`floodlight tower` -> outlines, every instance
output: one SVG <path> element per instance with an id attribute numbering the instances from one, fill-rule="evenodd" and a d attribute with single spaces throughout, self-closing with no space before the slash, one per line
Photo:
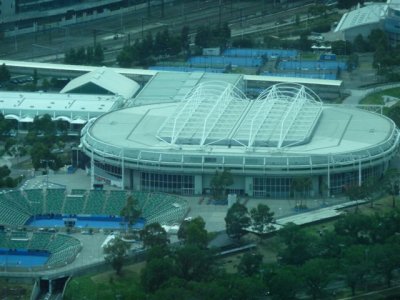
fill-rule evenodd
<path id="1" fill-rule="evenodd" d="M 49 163 L 53 163 L 56 162 L 52 159 L 41 159 L 40 162 L 41 164 L 46 163 L 46 188 L 48 188 L 49 182 L 49 178 L 48 174 L 49 170 Z"/>

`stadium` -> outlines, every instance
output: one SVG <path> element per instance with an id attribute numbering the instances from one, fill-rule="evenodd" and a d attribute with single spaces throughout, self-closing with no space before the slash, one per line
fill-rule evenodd
<path id="1" fill-rule="evenodd" d="M 389 161 L 398 150 L 399 133 L 393 121 L 380 114 L 351 107 L 323 104 L 320 98 L 310 89 L 300 84 L 278 84 L 270 86 L 255 99 L 248 99 L 237 84 L 218 81 L 203 81 L 187 92 L 180 102 L 161 101 L 147 105 L 134 106 L 105 114 L 86 125 L 82 132 L 82 149 L 90 159 L 93 182 L 102 181 L 135 191 L 165 192 L 186 195 L 203 195 L 211 192 L 210 182 L 216 170 L 229 169 L 235 180 L 227 192 L 253 197 L 274 198 L 293 198 L 293 181 L 297 178 L 310 177 L 311 183 L 306 192 L 309 197 L 331 196 L 342 193 L 346 186 L 359 185 L 370 176 L 381 176 L 388 166 Z"/>
<path id="2" fill-rule="evenodd" d="M 180 197 L 158 193 L 133 192 L 133 193 L 117 190 L 106 191 L 73 189 L 68 191 L 64 188 L 48 188 L 43 189 L 13 190 L 0 194 L 0 270 L 9 271 L 33 271 L 53 269 L 58 267 L 65 266 L 73 261 L 82 248 L 80 240 L 61 232 L 68 232 L 68 228 L 83 232 L 103 230 L 116 231 L 126 230 L 128 225 L 126 221 L 121 215 L 121 211 L 125 205 L 129 196 L 137 200 L 142 217 L 133 225 L 133 229 L 140 230 L 147 224 L 158 222 L 163 225 L 176 225 L 181 223 L 188 211 L 188 203 Z"/>

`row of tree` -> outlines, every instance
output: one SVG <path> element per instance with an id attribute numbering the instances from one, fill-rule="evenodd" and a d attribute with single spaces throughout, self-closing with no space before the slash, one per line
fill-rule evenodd
<path id="1" fill-rule="evenodd" d="M 88 65 L 92 65 L 99 66 L 103 64 L 104 58 L 104 53 L 102 45 L 98 43 L 93 47 L 89 46 L 85 48 L 86 47 L 81 47 L 77 49 L 73 48 L 69 49 L 65 54 L 64 59 L 65 64 Z"/>
<path id="2" fill-rule="evenodd" d="M 177 297 L 185 299 L 257 299 L 266 293 L 273 299 L 297 299 L 305 293 L 314 299 L 327 299 L 334 290 L 341 290 L 347 286 L 354 296 L 358 290 L 367 290 L 368 286 L 382 281 L 390 288 L 400 261 L 400 240 L 397 234 L 400 230 L 400 210 L 394 210 L 386 214 L 364 215 L 356 213 L 346 215 L 338 220 L 332 230 L 311 231 L 293 224 L 288 224 L 278 232 L 278 238 L 281 242 L 277 264 L 264 264 L 262 255 L 256 251 L 244 254 L 238 263 L 234 272 L 227 273 L 218 258 L 216 250 L 208 248 L 209 236 L 203 219 L 199 217 L 183 222 L 178 232 L 178 237 L 181 241 L 180 245 L 170 245 L 166 232 L 158 223 L 147 225 L 139 235 L 147 251 L 146 258 L 146 265 L 141 272 L 139 281 L 141 292 L 135 294 L 138 299 L 173 299 Z M 118 238 L 106 247 L 106 258 L 120 274 L 126 251 L 130 246 Z M 271 214 L 267 206 L 263 205 L 251 210 L 252 223 L 257 220 L 262 229 L 271 222 Z M 235 204 L 229 209 L 226 219 L 228 233 L 231 229 L 229 224 L 231 215 L 236 214 L 246 215 L 241 204 Z"/>
<path id="3" fill-rule="evenodd" d="M 182 27 L 180 35 L 173 35 L 167 28 L 156 33 L 154 38 L 150 31 L 140 39 L 136 40 L 133 45 L 125 45 L 117 57 L 118 64 L 122 67 L 128 67 L 134 65 L 148 66 L 152 64 L 158 59 L 176 56 L 182 54 L 186 57 L 190 55 L 190 28 L 187 26 Z M 195 44 L 200 49 L 207 47 L 218 47 L 225 48 L 231 36 L 230 27 L 226 24 L 212 28 L 206 25 L 199 26 L 196 33 Z"/>

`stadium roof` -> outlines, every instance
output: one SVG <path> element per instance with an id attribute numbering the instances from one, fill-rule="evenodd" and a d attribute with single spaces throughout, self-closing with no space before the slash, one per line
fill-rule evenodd
<path id="1" fill-rule="evenodd" d="M 0 60 L 0 65 L 4 64 L 11 67 L 25 68 L 36 69 L 63 71 L 68 71 L 79 72 L 84 73 L 93 71 L 99 68 L 95 66 L 75 65 L 61 64 L 48 63 L 32 62 L 25 61 L 5 60 Z M 148 70 L 140 69 L 116 68 L 108 68 L 118 73 L 126 75 L 136 75 L 153 76 L 157 74 L 157 71 Z"/>
<path id="2" fill-rule="evenodd" d="M 9 119 L 15 119 L 22 122 L 32 122 L 35 116 L 39 115 L 48 114 L 55 120 L 60 119 L 65 120 L 71 123 L 82 124 L 93 118 L 97 117 L 118 107 L 123 101 L 120 97 L 99 95 L 44 93 L 0 92 L 0 109 L 3 115 Z"/>
<path id="3" fill-rule="evenodd" d="M 102 116 L 84 130 L 84 144 L 93 146 L 105 155 L 120 157 L 122 152 L 127 159 L 156 162 L 163 161 L 193 163 L 203 156 L 212 157 L 225 157 L 225 164 L 241 161 L 243 155 L 258 158 L 257 164 L 264 164 L 267 156 L 285 165 L 286 157 L 303 157 L 305 165 L 309 163 L 309 156 L 313 155 L 322 163 L 326 164 L 326 155 L 344 155 L 351 160 L 355 157 L 371 157 L 391 146 L 397 131 L 392 121 L 385 117 L 371 112 L 340 106 L 323 106 L 316 96 L 306 88 L 296 85 L 291 90 L 279 85 L 266 90 L 253 104 L 248 104 L 248 100 L 241 98 L 241 93 L 232 87 L 212 86 L 205 84 L 191 93 L 186 99 L 194 102 L 174 102 L 133 107 L 116 111 Z M 212 95 L 214 102 L 200 95 Z M 214 91 L 207 91 L 207 87 L 211 87 Z M 227 142 L 231 136 L 232 143 Z M 185 111 L 181 108 L 186 105 Z"/>
<path id="4" fill-rule="evenodd" d="M 70 81 L 59 93 L 72 93 L 76 90 L 79 91 L 86 86 L 92 84 L 112 94 L 119 95 L 123 96 L 126 99 L 132 98 L 140 88 L 140 85 L 134 81 L 112 70 L 105 67 L 101 67 L 88 73 L 78 77 Z"/>
<path id="5" fill-rule="evenodd" d="M 90 72 L 99 68 L 97 67 L 91 66 L 58 64 L 46 63 L 31 62 L 7 60 L 0 60 L 0 65 L 4 63 L 6 66 L 20 68 L 52 70 L 79 72 L 82 73 Z M 311 84 L 315 85 L 340 87 L 343 81 L 339 80 L 333 80 L 315 79 L 288 77 L 267 76 L 251 75 L 244 75 L 243 78 L 246 81 L 260 81 L 276 83 L 283 82 L 288 83 Z M 129 76 L 137 75 L 154 77 L 155 75 L 164 74 L 169 80 L 169 85 L 174 84 L 171 81 L 171 76 L 179 81 L 182 75 L 185 77 L 189 75 L 180 74 L 180 72 L 168 72 L 151 70 L 120 68 L 107 68 L 121 74 Z M 140 98 L 147 96 L 138 94 L 135 98 L 139 98 L 138 102 L 145 104 L 150 102 L 141 101 Z M 240 76 L 236 74 L 224 74 L 224 81 L 229 80 L 229 76 Z M 191 76 L 197 76 L 192 73 L 187 73 Z M 218 80 L 216 77 L 212 80 Z M 150 79 L 154 81 L 154 78 Z M 150 103 L 156 103 L 155 101 Z M 137 103 L 135 99 L 135 104 Z"/>
<path id="6" fill-rule="evenodd" d="M 342 85 L 342 81 L 341 80 L 337 80 L 315 79 L 308 78 L 292 77 L 287 77 L 271 76 L 249 75 L 244 75 L 243 78 L 246 81 L 256 81 L 276 83 L 294 83 L 310 85 L 316 85 L 327 86 L 338 87 L 338 88 Z"/>
<path id="7" fill-rule="evenodd" d="M 237 74 L 224 74 L 200 72 L 194 72 L 190 73 L 182 72 L 160 72 L 152 78 L 138 94 L 133 101 L 135 106 L 147 104 L 164 103 L 181 101 L 196 85 L 211 81 L 215 81 L 222 80 L 235 86 L 243 84 L 243 75 Z"/>
<path id="8" fill-rule="evenodd" d="M 209 145 L 241 145 L 247 147 L 259 146 L 280 148 L 286 146 L 303 143 L 308 140 L 322 110 L 322 104 L 318 97 L 310 90 L 303 86 L 291 85 L 275 85 L 265 91 L 255 100 L 250 101 L 237 89 L 232 85 L 221 82 L 209 82 L 201 84 L 184 98 L 182 102 L 159 129 L 157 137 L 173 145 L 187 144 L 191 145 L 196 144 L 200 146 Z"/>
<path id="9" fill-rule="evenodd" d="M 349 29 L 360 26 L 365 25 L 379 23 L 386 14 L 388 6 L 383 3 L 378 4 L 371 4 L 357 9 L 349 12 L 343 15 L 340 21 L 334 31 L 335 32 L 343 31 Z"/>

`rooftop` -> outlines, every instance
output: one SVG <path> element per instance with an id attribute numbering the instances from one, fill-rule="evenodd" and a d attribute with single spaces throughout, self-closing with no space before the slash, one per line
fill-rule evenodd
<path id="1" fill-rule="evenodd" d="M 378 23 L 385 17 L 387 10 L 388 6 L 383 3 L 378 4 L 373 4 L 367 5 L 363 7 L 358 8 L 343 15 L 343 16 L 334 31 L 337 32 L 345 30 L 359 26 Z"/>
<path id="2" fill-rule="evenodd" d="M 120 97 L 99 95 L 65 94 L 37 92 L 33 93 L 13 92 L 0 92 L 0 111 L 8 118 L 13 118 L 30 123 L 36 115 L 47 114 L 51 115 L 54 119 L 58 117 L 77 121 L 78 120 L 86 121 L 93 118 L 117 108 L 122 100 Z"/>
<path id="3" fill-rule="evenodd" d="M 133 97 L 140 88 L 139 84 L 132 80 L 116 72 L 111 69 L 105 67 L 101 67 L 94 70 L 90 72 L 80 76 L 70 81 L 59 93 L 72 93 L 76 90 L 79 91 L 87 86 L 91 84 L 111 94 L 123 96 L 125 99 L 129 99 Z"/>
<path id="4" fill-rule="evenodd" d="M 232 89 L 218 90 L 222 100 L 212 102 L 193 97 L 194 103 L 186 105 L 187 111 L 181 108 L 186 104 L 174 102 L 161 104 L 147 105 L 120 110 L 99 117 L 89 129 L 90 136 L 105 147 L 117 151 L 133 149 L 140 151 L 143 159 L 143 152 L 209 154 L 252 155 L 252 156 L 285 154 L 290 155 L 324 155 L 363 151 L 387 141 L 395 130 L 393 122 L 381 115 L 361 110 L 338 106 L 324 106 L 311 94 L 307 95 L 307 89 L 297 87 L 290 98 L 281 98 L 278 86 L 263 93 L 259 100 L 250 105 L 241 97 L 240 93 Z M 221 136 L 230 137 L 242 143 L 215 143 Z M 191 133 L 196 139 L 196 143 L 187 142 Z M 196 111 L 196 104 L 202 104 L 204 111 Z M 206 93 L 205 89 L 196 89 L 195 94 Z M 265 137 L 269 138 L 269 143 L 263 144 Z M 175 123 L 175 131 L 170 130 Z M 208 117 L 209 121 L 205 121 L 204 116 Z"/>

